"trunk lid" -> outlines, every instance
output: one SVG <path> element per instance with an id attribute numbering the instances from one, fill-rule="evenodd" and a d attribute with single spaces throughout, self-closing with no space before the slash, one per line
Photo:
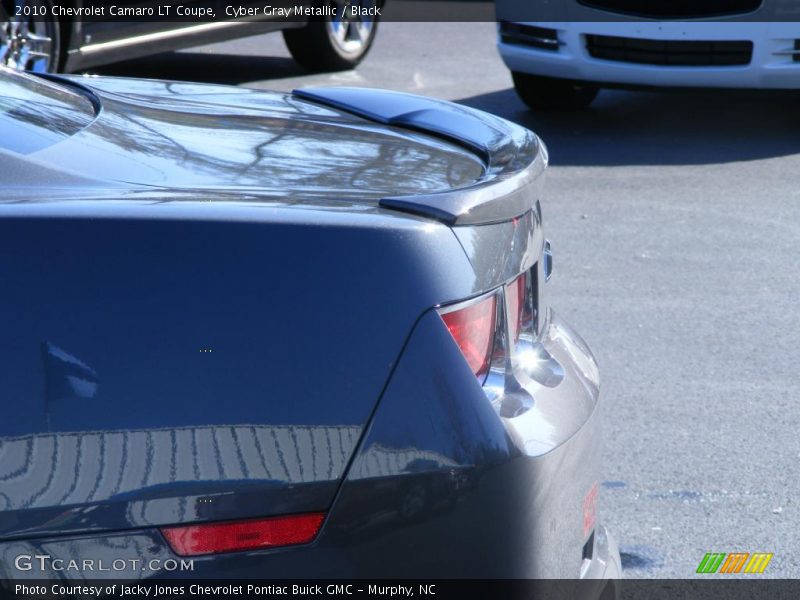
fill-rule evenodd
<path id="1" fill-rule="evenodd" d="M 482 178 L 485 168 L 479 157 L 453 143 L 417 133 L 375 123 L 291 95 L 212 85 L 109 78 L 71 77 L 67 83 L 89 89 L 99 97 L 100 111 L 94 122 L 75 135 L 31 155 L 35 158 L 72 172 L 124 185 L 196 190 L 204 195 L 213 190 L 256 192 L 260 198 L 273 197 L 285 202 L 315 199 L 342 204 L 363 202 L 372 205 L 383 196 L 423 194 L 467 186 Z"/>

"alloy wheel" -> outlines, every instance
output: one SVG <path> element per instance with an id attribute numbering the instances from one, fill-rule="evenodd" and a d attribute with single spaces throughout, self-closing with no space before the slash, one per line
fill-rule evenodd
<path id="1" fill-rule="evenodd" d="M 57 24 L 42 17 L 29 16 L 25 17 L 15 17 L 16 8 L 6 9 L 5 3 L 0 13 L 0 64 L 15 70 L 27 70 L 37 72 L 49 72 L 54 65 L 58 44 L 57 33 Z M 17 0 L 15 5 L 25 5 L 24 0 Z"/>
<path id="2" fill-rule="evenodd" d="M 328 33 L 333 44 L 344 54 L 359 54 L 369 45 L 375 24 L 373 18 L 367 16 L 361 17 L 357 16 L 351 17 L 344 14 L 346 10 L 351 10 L 354 6 L 367 8 L 375 6 L 375 2 L 343 2 L 335 4 L 337 15 L 327 22 Z"/>

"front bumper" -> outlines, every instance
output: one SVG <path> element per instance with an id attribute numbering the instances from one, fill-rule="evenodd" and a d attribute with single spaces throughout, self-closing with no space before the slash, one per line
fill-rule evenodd
<path id="1" fill-rule="evenodd" d="M 792 53 L 796 39 L 800 38 L 800 28 L 797 23 L 731 22 L 724 23 L 682 22 L 563 22 L 559 23 L 525 23 L 555 29 L 558 34 L 558 50 L 546 50 L 523 45 L 498 42 L 498 49 L 509 70 L 536 75 L 597 83 L 638 86 L 800 89 L 800 63 L 793 60 Z M 597 35 L 654 40 L 701 41 L 749 41 L 754 44 L 750 64 L 738 66 L 667 66 L 642 64 L 594 58 L 587 49 L 587 35 Z"/>

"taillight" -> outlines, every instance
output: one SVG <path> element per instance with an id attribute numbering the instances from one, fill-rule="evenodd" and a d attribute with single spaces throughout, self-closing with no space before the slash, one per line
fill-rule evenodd
<path id="1" fill-rule="evenodd" d="M 324 513 L 310 513 L 300 515 L 284 516 L 253 520 L 180 526 L 162 528 L 161 531 L 175 554 L 182 556 L 192 556 L 268 548 L 308 543 L 315 538 L 324 519 Z"/>
<path id="2" fill-rule="evenodd" d="M 495 324 L 497 304 L 497 295 L 491 295 L 483 300 L 453 309 L 443 309 L 440 314 L 450 333 L 456 342 L 476 377 L 481 378 L 486 375 L 489 369 L 495 332 Z"/>
<path id="3" fill-rule="evenodd" d="M 563 378 L 563 368 L 549 353 L 540 340 L 537 300 L 538 289 L 537 266 L 535 265 L 512 280 L 478 298 L 438 308 L 438 312 L 492 405 L 502 417 L 512 418 L 521 415 L 533 406 L 533 392 L 538 387 L 555 387 Z"/>
<path id="4" fill-rule="evenodd" d="M 482 294 L 471 298 L 462 296 L 460 300 L 436 307 L 437 311 L 474 375 L 486 398 L 500 417 L 512 419 L 524 414 L 534 406 L 534 394 L 547 394 L 546 389 L 559 386 L 565 377 L 565 371 L 558 359 L 559 352 L 565 351 L 559 341 L 550 337 L 550 313 L 542 300 L 545 283 L 552 273 L 552 255 L 550 243 L 542 238 L 537 238 L 542 244 L 538 261 L 527 253 L 520 256 L 521 262 L 510 262 L 512 256 L 516 257 L 520 254 L 517 249 L 496 265 L 503 278 L 496 279 L 494 285 L 481 285 Z M 531 235 L 540 224 L 538 200 L 535 212 L 513 220 L 509 227 L 514 231 L 514 239 L 534 239 Z M 553 355 L 550 350 L 551 346 L 559 350 Z M 496 258 L 500 258 L 499 248 Z"/>

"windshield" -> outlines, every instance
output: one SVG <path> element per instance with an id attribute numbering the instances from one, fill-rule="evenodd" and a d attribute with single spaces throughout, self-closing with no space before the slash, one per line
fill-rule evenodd
<path id="1" fill-rule="evenodd" d="M 29 154 L 50 146 L 74 134 L 91 123 L 95 115 L 94 107 L 88 99 L 64 86 L 37 77 L 0 68 L 0 148 L 22 154 Z"/>

